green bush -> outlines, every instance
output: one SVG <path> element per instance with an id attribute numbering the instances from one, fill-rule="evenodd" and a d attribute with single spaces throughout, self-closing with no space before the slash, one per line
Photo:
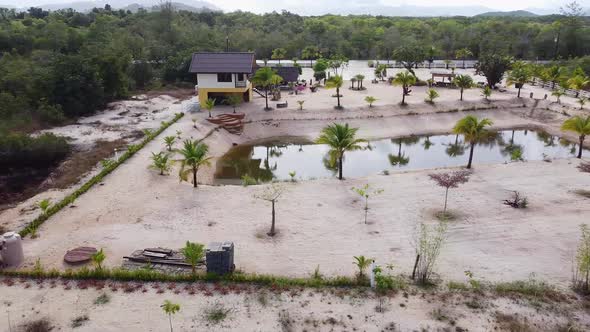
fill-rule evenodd
<path id="1" fill-rule="evenodd" d="M 53 165 L 67 156 L 70 151 L 70 146 L 64 137 L 60 137 L 50 133 L 46 133 L 36 137 L 20 133 L 12 133 L 5 135 L 0 135 L 0 169 L 5 168 L 20 167 L 29 167 L 42 169 Z"/>
<path id="2" fill-rule="evenodd" d="M 19 232 L 22 237 L 24 237 L 36 229 L 58 211 L 74 202 L 78 197 L 86 192 L 96 184 L 101 182 L 105 177 L 130 158 L 138 151 L 171 125 L 180 119 L 185 114 L 179 113 L 175 115 L 173 120 L 169 122 L 162 122 L 162 123 L 159 129 L 147 136 L 138 144 L 128 146 L 128 150 L 120 157 L 115 162 L 111 163 L 102 169 L 101 172 L 93 177 L 74 192 L 50 207 L 45 213 L 40 215 Z"/>

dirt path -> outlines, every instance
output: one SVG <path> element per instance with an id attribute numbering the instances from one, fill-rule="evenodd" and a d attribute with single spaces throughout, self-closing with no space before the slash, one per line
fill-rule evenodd
<path id="1" fill-rule="evenodd" d="M 60 283 L 54 288 L 46 281 L 41 287 L 34 282 L 0 287 L 2 298 L 0 317 L 5 325 L 9 314 L 12 327 L 21 326 L 39 319 L 46 319 L 56 330 L 71 331 L 73 321 L 77 319 L 81 323 L 74 331 L 166 331 L 170 328 L 168 318 L 159 306 L 167 299 L 180 305 L 181 310 L 172 317 L 173 331 L 389 331 L 552 331 L 565 330 L 569 322 L 580 330 L 590 327 L 588 313 L 579 309 L 580 303 L 576 301 L 551 305 L 520 300 L 441 292 L 436 293 L 408 292 L 379 300 L 371 293 L 360 293 L 356 291 L 296 289 L 286 293 L 279 294 L 246 286 L 239 286 L 240 294 L 230 290 L 228 295 L 212 294 L 206 295 L 193 286 L 178 285 L 174 290 L 167 290 L 168 285 L 162 285 L 160 293 L 148 283 L 131 293 L 124 292 L 120 284 L 115 293 L 109 288 L 99 291 L 92 288 L 84 290 L 76 289 L 76 283 L 71 283 L 68 291 Z M 214 308 L 221 309 L 226 315 L 221 321 L 215 322 L 208 318 L 208 314 Z M 94 303 L 101 296 L 106 303 Z"/>

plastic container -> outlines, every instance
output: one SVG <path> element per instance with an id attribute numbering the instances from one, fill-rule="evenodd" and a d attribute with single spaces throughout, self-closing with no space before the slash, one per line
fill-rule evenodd
<path id="1" fill-rule="evenodd" d="M 14 232 L 7 232 L 0 237 L 0 252 L 3 264 L 6 266 L 11 267 L 18 266 L 23 262 L 24 258 L 22 243 L 22 240 L 19 234 Z"/>

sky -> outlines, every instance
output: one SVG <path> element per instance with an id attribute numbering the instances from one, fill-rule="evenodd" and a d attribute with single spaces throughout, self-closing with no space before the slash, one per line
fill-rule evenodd
<path id="1" fill-rule="evenodd" d="M 520 0 L 516 1 L 512 0 L 447 0 L 443 1 L 437 0 L 414 0 L 410 1 L 400 0 L 299 0 L 295 1 L 291 0 L 276 0 L 272 1 L 258 0 L 248 0 L 248 7 L 257 8 L 265 8 L 272 7 L 277 8 L 292 7 L 295 2 L 298 7 L 316 7 L 320 6 L 327 7 L 355 6 L 368 6 L 377 4 L 391 6 L 407 5 L 418 6 L 483 6 L 500 10 L 514 10 L 532 7 L 537 8 L 551 8 L 560 7 L 562 1 L 534 0 Z M 245 0 L 217 0 L 214 4 L 225 10 L 229 10 L 244 9 Z M 584 7 L 590 6 L 590 0 L 577 1 Z"/>
<path id="2" fill-rule="evenodd" d="M 328 8 L 352 8 L 365 6 L 398 6 L 402 5 L 419 6 L 435 6 L 439 7 L 450 6 L 483 6 L 491 9 L 504 11 L 531 8 L 558 8 L 571 0 L 568 0 L 485 0 L 397 0 L 271 0 L 204 0 L 213 4 L 225 11 L 241 10 L 261 13 L 276 10 L 299 8 L 309 11 L 320 10 L 324 11 Z M 48 4 L 83 1 L 89 0 L 0 0 L 0 4 L 6 4 L 18 7 L 25 7 L 44 4 Z M 587 8 L 590 7 L 590 0 L 578 0 L 578 3 Z M 180 0 L 179 2 L 190 3 L 191 0 Z M 140 4 L 143 0 L 136 0 Z"/>

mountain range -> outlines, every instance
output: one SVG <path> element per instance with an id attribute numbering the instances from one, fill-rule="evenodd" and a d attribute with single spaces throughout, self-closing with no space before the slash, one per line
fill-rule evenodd
<path id="1" fill-rule="evenodd" d="M 485 6 L 470 5 L 462 6 L 417 6 L 409 5 L 393 6 L 383 5 L 378 2 L 373 3 L 348 1 L 328 0 L 326 1 L 318 1 L 314 4 L 299 5 L 295 2 L 282 5 L 283 2 L 269 3 L 267 8 L 257 10 L 249 7 L 241 10 L 260 11 L 285 10 L 302 15 L 312 16 L 328 14 L 343 15 L 371 15 L 417 17 L 474 16 L 487 16 L 529 17 L 539 15 L 559 14 L 559 8 L 527 8 L 515 11 L 497 11 Z M 107 3 L 114 9 L 120 9 L 136 11 L 141 7 L 150 10 L 161 4 L 161 0 L 85 0 L 61 3 L 50 3 L 36 6 L 48 10 L 56 10 L 70 8 L 82 12 L 90 11 L 94 7 L 103 8 Z M 193 11 L 209 10 L 218 11 L 222 9 L 210 2 L 199 0 L 173 0 L 173 6 L 178 9 Z M 0 7 L 14 8 L 14 5 L 3 5 L 1 1 L 11 1 L 8 3 L 15 3 L 10 0 L 0 0 Z M 590 14 L 590 9 L 585 7 L 586 15 Z M 23 10 L 28 7 L 17 8 Z"/>

